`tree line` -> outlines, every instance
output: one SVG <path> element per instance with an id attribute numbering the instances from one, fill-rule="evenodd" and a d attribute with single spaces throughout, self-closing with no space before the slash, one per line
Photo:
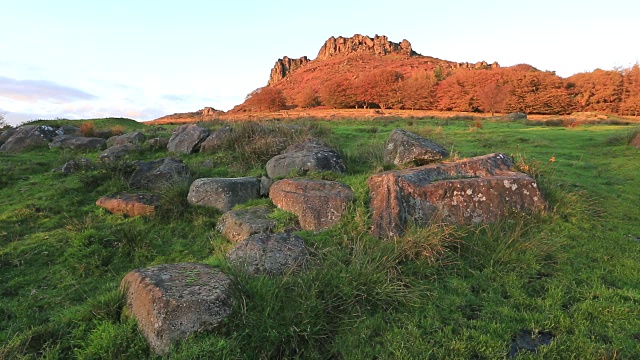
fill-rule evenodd
<path id="1" fill-rule="evenodd" d="M 384 68 L 370 71 L 356 76 L 350 75 L 337 76 L 323 83 L 318 88 L 303 87 L 287 92 L 277 87 L 265 87 L 257 89 L 248 95 L 242 109 L 248 111 L 276 111 L 289 108 L 309 108 L 322 105 L 331 108 L 364 108 L 405 109 L 497 113 L 521 112 L 531 114 L 568 114 L 573 112 L 592 111 L 636 116 L 640 115 L 640 68 L 638 64 L 628 68 L 580 73 L 564 79 L 549 71 L 540 71 L 525 64 L 504 68 L 475 70 L 471 69 L 444 70 L 441 66 L 431 71 L 422 70 L 407 75 L 396 70 Z"/>

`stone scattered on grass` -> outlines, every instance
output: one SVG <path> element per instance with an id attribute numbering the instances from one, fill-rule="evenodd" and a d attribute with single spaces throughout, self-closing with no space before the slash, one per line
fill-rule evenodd
<path id="1" fill-rule="evenodd" d="M 167 146 L 169 152 L 180 154 L 190 154 L 199 151 L 201 143 L 207 138 L 209 131 L 194 124 L 178 126 L 173 132 Z"/>
<path id="2" fill-rule="evenodd" d="M 110 162 L 122 160 L 126 158 L 130 154 L 141 150 L 139 145 L 131 143 L 124 143 L 126 144 L 115 145 L 108 148 L 101 154 L 99 155 L 99 159 L 102 161 Z"/>
<path id="3" fill-rule="evenodd" d="M 422 137 L 418 135 L 402 129 L 394 129 L 391 133 L 385 145 L 384 159 L 385 163 L 394 164 L 400 166 L 409 164 L 416 165 L 423 165 L 444 159 L 449 156 L 449 152 L 443 147 L 436 143 Z"/>
<path id="4" fill-rule="evenodd" d="M 118 145 L 133 144 L 142 144 L 146 140 L 146 136 L 142 132 L 134 131 L 135 132 L 126 133 L 121 135 L 115 136 L 110 137 L 107 141 L 107 145 L 110 147 Z"/>
<path id="5" fill-rule="evenodd" d="M 228 126 L 225 126 L 213 132 L 204 140 L 200 146 L 200 152 L 214 152 L 219 150 L 229 139 L 232 133 L 232 128 Z"/>
<path id="6" fill-rule="evenodd" d="M 346 168 L 341 157 L 337 152 L 321 142 L 317 140 L 310 140 L 303 143 L 290 146 L 281 154 L 274 157 L 267 162 L 266 167 L 267 173 L 269 178 L 285 177 L 291 173 L 300 173 L 305 174 L 309 172 L 314 172 L 331 171 L 339 173 L 344 173 Z"/>
<path id="7" fill-rule="evenodd" d="M 91 160 L 82 157 L 77 159 L 68 161 L 60 167 L 53 169 L 52 172 L 59 172 L 65 175 L 69 175 L 75 172 L 79 171 L 88 170 L 94 168 L 94 164 Z"/>
<path id="8" fill-rule="evenodd" d="M 227 254 L 227 258 L 231 266 L 252 275 L 265 275 L 276 276 L 298 271 L 303 268 L 309 253 L 306 247 L 303 239 L 296 235 L 289 233 L 268 234 L 264 233 L 251 236 L 237 243 Z"/>
<path id="9" fill-rule="evenodd" d="M 129 180 L 129 184 L 132 188 L 152 190 L 160 190 L 189 180 L 189 171 L 186 165 L 180 159 L 174 158 L 165 158 L 151 161 L 134 161 L 131 164 L 135 169 Z"/>
<path id="10" fill-rule="evenodd" d="M 140 193 L 134 194 L 124 193 L 120 193 L 115 195 L 102 197 L 96 201 L 96 205 L 101 207 L 114 214 L 124 214 L 130 216 L 148 216 L 152 215 L 156 212 L 159 202 L 159 200 L 157 196 L 153 194 Z"/>
<path id="11" fill-rule="evenodd" d="M 257 206 L 249 208 L 229 211 L 222 215 L 218 221 L 216 228 L 224 236 L 231 241 L 236 242 L 241 241 L 252 235 L 271 232 L 277 222 L 269 217 L 272 211 L 268 206 Z"/>
<path id="12" fill-rule="evenodd" d="M 195 180 L 190 187 L 187 198 L 190 204 L 195 205 L 214 207 L 224 212 L 231 210 L 234 206 L 245 203 L 250 200 L 258 198 L 260 187 L 260 180 L 254 177 L 242 177 L 240 178 L 203 178 Z"/>
<path id="13" fill-rule="evenodd" d="M 125 276 L 121 283 L 121 289 L 126 297 L 126 303 L 133 317 L 137 320 L 139 329 L 147 340 L 153 352 L 160 355 L 166 355 L 172 344 L 187 337 L 192 333 L 211 330 L 230 314 L 232 305 L 232 298 L 230 289 L 231 279 L 220 271 L 208 265 L 189 263 L 159 265 L 132 271 Z"/>
<path id="14" fill-rule="evenodd" d="M 0 151 L 16 153 L 41 148 L 46 148 L 56 135 L 54 128 L 47 126 L 25 125 L 16 129 L 0 148 Z"/>
<path id="15" fill-rule="evenodd" d="M 551 342 L 555 336 L 550 331 L 544 331 L 534 332 L 530 330 L 526 330 L 522 329 L 512 339 L 507 356 L 507 359 L 512 359 L 516 357 L 519 352 L 523 351 L 536 353 L 540 346 L 546 346 L 551 344 Z"/>
<path id="16" fill-rule="evenodd" d="M 61 135 L 55 137 L 48 145 L 50 149 L 58 148 L 62 149 L 81 150 L 90 151 L 97 150 L 101 150 L 106 148 L 106 142 L 103 138 L 90 137 L 86 137 L 71 135 Z"/>

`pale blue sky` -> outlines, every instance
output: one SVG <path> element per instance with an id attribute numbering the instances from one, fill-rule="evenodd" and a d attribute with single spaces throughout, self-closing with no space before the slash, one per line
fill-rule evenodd
<path id="1" fill-rule="evenodd" d="M 543 70 L 553 70 L 565 77 L 578 72 L 632 65 L 640 59 L 640 2 L 629 0 L 590 1 L 414 1 L 407 0 L 381 1 L 143 1 L 4 0 L 1 8 L 0 45 L 0 110 L 10 122 L 16 123 L 35 118 L 79 118 L 121 116 L 147 121 L 169 113 L 193 111 L 209 106 L 226 110 L 243 101 L 246 94 L 267 83 L 270 68 L 282 56 L 315 58 L 320 47 L 329 36 L 386 35 L 395 43 L 407 38 L 418 53 L 458 62 L 497 61 L 504 66 L 527 63 Z"/>

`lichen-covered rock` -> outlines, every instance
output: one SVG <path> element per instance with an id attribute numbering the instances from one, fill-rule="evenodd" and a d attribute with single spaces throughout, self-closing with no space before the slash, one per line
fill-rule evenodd
<path id="1" fill-rule="evenodd" d="M 116 145 L 112 146 L 106 149 L 103 153 L 98 156 L 101 161 L 111 162 L 125 159 L 128 155 L 135 152 L 140 151 L 140 146 L 132 143 L 124 143 L 126 144 Z"/>
<path id="2" fill-rule="evenodd" d="M 60 172 L 65 175 L 69 175 L 75 172 L 84 170 L 88 170 L 94 168 L 94 163 L 90 160 L 86 158 L 79 158 L 74 160 L 70 160 L 60 167 L 53 169 L 52 172 Z"/>
<path id="3" fill-rule="evenodd" d="M 130 216 L 149 216 L 155 213 L 160 200 L 156 195 L 152 194 L 139 193 L 135 194 L 124 193 L 120 193 L 115 195 L 102 197 L 96 201 L 96 205 L 105 209 L 111 213 L 116 214 L 124 214 Z"/>
<path id="4" fill-rule="evenodd" d="M 513 161 L 504 154 L 490 154 L 456 162 L 430 165 L 409 169 L 379 173 L 370 177 L 367 182 L 370 189 L 371 200 L 370 204 L 373 224 L 372 235 L 379 237 L 393 238 L 402 235 L 406 226 L 410 224 L 421 225 L 427 223 L 435 216 L 441 221 L 449 223 L 480 223 L 496 221 L 512 211 L 543 211 L 546 204 L 540 193 L 534 180 L 525 174 L 509 171 Z"/>
<path id="5" fill-rule="evenodd" d="M 307 258 L 309 253 L 302 238 L 290 233 L 279 233 L 275 234 L 259 234 L 251 236 L 235 245 L 227 254 L 227 258 L 231 266 L 252 275 L 268 275 L 275 276 L 297 271 L 304 267 Z"/>
<path id="6" fill-rule="evenodd" d="M 174 158 L 166 158 L 150 161 L 135 161 L 131 163 L 135 169 L 129 180 L 129 185 L 133 188 L 141 189 L 158 190 L 189 180 L 189 171 L 186 165 L 180 159 Z"/>
<path id="7" fill-rule="evenodd" d="M 260 182 L 257 178 L 251 177 L 243 177 L 239 178 L 203 178 L 195 180 L 190 187 L 187 198 L 190 204 L 197 205 L 214 207 L 224 212 L 228 211 L 236 205 L 242 204 L 259 196 Z"/>
<path id="8" fill-rule="evenodd" d="M 177 127 L 173 132 L 167 146 L 169 152 L 181 154 L 190 154 L 196 152 L 200 149 L 200 144 L 207 138 L 209 131 L 196 125 L 190 124 Z"/>
<path id="9" fill-rule="evenodd" d="M 286 176 L 293 172 L 300 173 L 306 173 L 312 171 L 331 171 L 339 173 L 345 172 L 346 168 L 340 154 L 317 140 L 311 140 L 301 144 L 297 144 L 290 146 L 281 154 L 274 157 L 267 162 L 266 167 L 268 176 L 273 179 Z"/>
<path id="10" fill-rule="evenodd" d="M 16 130 L 5 142 L 0 148 L 0 151 L 11 152 L 20 152 L 27 151 L 38 148 L 46 148 L 50 141 L 56 136 L 55 129 L 49 126 L 26 125 L 18 128 Z"/>
<path id="11" fill-rule="evenodd" d="M 221 146 L 225 144 L 228 140 L 233 132 L 231 127 L 225 126 L 215 131 L 208 136 L 200 146 L 200 152 L 213 152 L 219 150 Z"/>
<path id="12" fill-rule="evenodd" d="M 71 135 L 61 135 L 55 137 L 52 142 L 48 145 L 50 149 L 58 148 L 62 149 L 81 150 L 90 151 L 97 150 L 101 150 L 106 148 L 106 141 L 101 138 L 90 137 L 86 137 Z"/>
<path id="13" fill-rule="evenodd" d="M 338 223 L 348 204 L 353 201 L 353 191 L 346 185 L 338 182 L 318 180 L 286 179 L 275 182 L 271 187 L 269 196 L 275 205 L 280 209 L 294 213 L 298 218 L 301 227 L 305 230 L 324 230 Z"/>
<path id="14" fill-rule="evenodd" d="M 257 206 L 249 208 L 229 211 L 222 215 L 218 221 L 216 228 L 224 236 L 231 241 L 236 242 L 243 240 L 252 235 L 270 232 L 276 226 L 276 221 L 268 217 L 272 213 L 271 209 L 265 206 Z"/>
<path id="15" fill-rule="evenodd" d="M 136 131 L 134 132 L 126 133 L 121 135 L 115 136 L 110 137 L 107 141 L 107 145 L 110 147 L 118 145 L 131 144 L 142 144 L 146 140 L 146 136 L 141 132 Z"/>
<path id="16" fill-rule="evenodd" d="M 172 344 L 187 337 L 193 333 L 215 329 L 223 319 L 229 315 L 233 304 L 230 287 L 231 279 L 220 271 L 208 265 L 188 263 L 158 265 L 132 271 L 125 276 L 121 283 L 121 289 L 126 297 L 126 303 L 133 317 L 137 320 L 140 331 L 147 340 L 152 351 L 160 355 L 166 355 Z"/>
<path id="17" fill-rule="evenodd" d="M 441 146 L 429 140 L 402 129 L 394 129 L 391 133 L 386 143 L 384 155 L 384 161 L 387 163 L 392 163 L 399 166 L 410 164 L 415 165 L 423 165 L 441 160 L 449 155 L 448 151 Z"/>

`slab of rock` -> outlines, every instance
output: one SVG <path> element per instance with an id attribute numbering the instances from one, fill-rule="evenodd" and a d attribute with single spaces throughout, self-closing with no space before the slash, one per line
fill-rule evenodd
<path id="1" fill-rule="evenodd" d="M 232 127 L 226 126 L 217 130 L 210 134 L 200 146 L 200 152 L 212 152 L 216 151 L 223 145 L 227 142 L 230 137 L 232 133 Z"/>
<path id="2" fill-rule="evenodd" d="M 280 209 L 294 213 L 298 218 L 301 227 L 305 230 L 313 230 L 315 231 L 324 230 L 338 223 L 348 204 L 353 201 L 354 195 L 350 187 L 339 182 L 318 180 L 286 179 L 275 182 L 271 187 L 269 196 L 274 204 Z"/>
<path id="3" fill-rule="evenodd" d="M 65 175 L 69 175 L 75 172 L 79 171 L 88 170 L 94 168 L 94 163 L 90 160 L 86 158 L 79 158 L 74 160 L 70 160 L 60 167 L 53 169 L 52 172 L 60 172 Z"/>
<path id="4" fill-rule="evenodd" d="M 169 138 L 165 138 L 155 137 L 157 138 L 152 138 L 147 141 L 148 144 L 151 149 L 155 150 L 164 149 L 166 150 L 169 142 Z"/>
<path id="5" fill-rule="evenodd" d="M 4 143 L 18 130 L 14 128 L 10 128 L 0 133 L 0 146 L 4 144 Z"/>
<path id="6" fill-rule="evenodd" d="M 399 166 L 410 164 L 413 165 L 423 165 L 444 159 L 449 156 L 449 152 L 441 146 L 416 134 L 407 131 L 402 129 L 394 129 L 391 133 L 386 143 L 384 155 L 384 161 L 389 164 L 392 163 Z"/>
<path id="7" fill-rule="evenodd" d="M 182 154 L 190 154 L 198 151 L 202 142 L 207 138 L 209 131 L 196 125 L 190 124 L 177 127 L 173 132 L 167 146 L 168 151 L 170 152 Z"/>
<path id="8" fill-rule="evenodd" d="M 154 353 L 161 355 L 166 355 L 171 345 L 195 332 L 207 331 L 216 328 L 220 322 L 230 314 L 233 302 L 230 289 L 231 279 L 220 271 L 208 265 L 188 263 L 158 265 L 132 271 L 123 278 L 120 287 L 126 297 L 126 303 L 132 315 L 137 320 L 139 329 L 148 342 Z"/>
<path id="9" fill-rule="evenodd" d="M 275 234 L 262 234 L 254 235 L 236 244 L 227 254 L 227 258 L 231 266 L 252 275 L 265 275 L 276 276 L 298 271 L 304 267 L 305 262 L 309 255 L 303 239 L 291 233 L 279 233 Z"/>
<path id="10" fill-rule="evenodd" d="M 630 143 L 630 145 L 640 149 L 640 132 L 638 132 L 635 137 L 634 137 Z"/>
<path id="11" fill-rule="evenodd" d="M 81 136 L 80 128 L 79 128 L 75 126 L 68 125 L 64 125 L 55 130 L 55 132 L 57 136 L 64 135 L 72 135 Z"/>
<path id="12" fill-rule="evenodd" d="M 137 144 L 129 143 L 119 145 L 115 145 L 108 148 L 101 154 L 100 153 L 99 159 L 102 161 L 111 162 L 125 159 L 130 153 L 136 152 L 142 149 Z"/>
<path id="13" fill-rule="evenodd" d="M 266 206 L 257 206 L 249 208 L 229 211 L 222 215 L 218 221 L 216 228 L 224 236 L 231 241 L 236 242 L 243 240 L 252 235 L 264 233 L 269 233 L 276 226 L 276 221 L 268 217 L 272 211 Z"/>
<path id="14" fill-rule="evenodd" d="M 115 195 L 102 197 L 96 201 L 96 205 L 101 207 L 114 214 L 124 214 L 130 216 L 149 216 L 155 213 L 159 203 L 159 199 L 156 195 L 152 194 L 139 193 L 135 194 L 124 193 L 120 193 Z"/>
<path id="15" fill-rule="evenodd" d="M 403 170 L 383 172 L 372 176 L 367 180 L 371 197 L 370 205 L 373 225 L 372 234 L 377 237 L 393 238 L 402 235 L 406 226 L 410 224 L 420 225 L 429 222 L 434 216 L 438 216 L 438 220 L 450 223 L 480 223 L 496 221 L 512 211 L 543 211 L 546 204 L 540 193 L 534 180 L 526 174 L 510 171 L 512 160 L 504 154 L 491 154 L 455 162 L 429 165 Z"/>
<path id="16" fill-rule="evenodd" d="M 231 210 L 236 205 L 242 204 L 259 196 L 260 184 L 259 179 L 252 177 L 243 177 L 239 178 L 203 178 L 195 180 L 191 186 L 187 198 L 190 204 L 195 205 L 214 207 L 224 212 Z"/>
<path id="17" fill-rule="evenodd" d="M 50 149 L 58 148 L 62 149 L 83 150 L 88 151 L 101 150 L 106 148 L 106 142 L 103 138 L 90 137 L 86 137 L 71 135 L 61 135 L 55 137 L 52 142 L 48 145 Z"/>
<path id="18" fill-rule="evenodd" d="M 266 166 L 268 177 L 272 178 L 284 177 L 294 172 L 303 174 L 312 171 L 331 171 L 339 173 L 344 173 L 346 169 L 345 165 L 340 155 L 334 150 L 317 140 L 311 140 L 301 144 L 296 144 L 289 147 L 281 154 L 274 157 L 267 162 Z"/>
<path id="19" fill-rule="evenodd" d="M 50 141 L 56 136 L 55 129 L 49 126 L 26 125 L 18 128 L 16 130 L 5 142 L 0 148 L 0 151 L 11 152 L 19 152 L 28 151 L 34 149 L 47 147 Z"/>
<path id="20" fill-rule="evenodd" d="M 131 164 L 136 168 L 129 180 L 129 185 L 134 188 L 141 189 L 159 190 L 189 180 L 189 171 L 186 165 L 180 159 L 174 158 L 165 158 L 156 160 L 144 162 L 145 161 L 135 161 Z"/>
<path id="21" fill-rule="evenodd" d="M 110 137 L 107 141 L 107 145 L 110 147 L 117 145 L 132 144 L 142 144 L 146 140 L 146 136 L 141 132 L 134 132 L 126 133 L 121 135 L 115 136 Z"/>

